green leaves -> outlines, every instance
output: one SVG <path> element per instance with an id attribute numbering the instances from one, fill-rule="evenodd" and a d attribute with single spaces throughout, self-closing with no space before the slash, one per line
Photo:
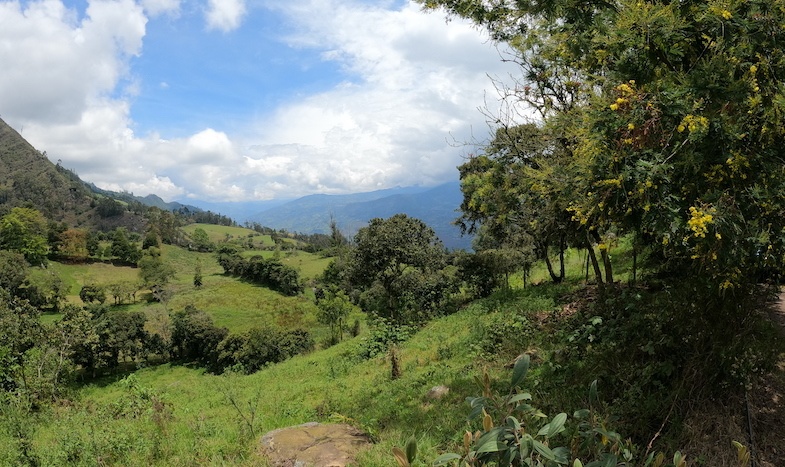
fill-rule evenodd
<path id="1" fill-rule="evenodd" d="M 516 387 L 520 386 L 528 371 L 530 364 L 530 359 L 529 355 L 525 354 L 516 360 L 513 371 L 511 382 L 511 387 L 515 388 Z"/>
<path id="2" fill-rule="evenodd" d="M 548 439 L 565 430 L 564 426 L 567 419 L 567 413 L 561 413 L 556 416 L 547 424 L 542 427 L 538 432 L 538 436 L 542 436 Z"/>

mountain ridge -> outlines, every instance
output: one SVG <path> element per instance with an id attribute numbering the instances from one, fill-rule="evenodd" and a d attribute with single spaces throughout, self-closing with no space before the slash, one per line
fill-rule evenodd
<path id="1" fill-rule="evenodd" d="M 310 195 L 255 214 L 249 220 L 272 228 L 308 234 L 319 233 L 329 233 L 330 221 L 334 219 L 340 230 L 350 238 L 373 218 L 385 218 L 401 213 L 420 219 L 432 228 L 448 249 L 471 249 L 471 237 L 461 235 L 460 229 L 452 223 L 458 216 L 457 211 L 462 200 L 459 181 L 455 181 L 432 187 L 399 187 L 383 190 L 345 195 Z"/>

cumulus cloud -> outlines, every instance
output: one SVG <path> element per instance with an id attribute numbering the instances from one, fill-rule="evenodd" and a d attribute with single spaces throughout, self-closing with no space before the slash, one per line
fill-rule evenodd
<path id="1" fill-rule="evenodd" d="M 0 58 L 4 71 L 0 75 L 0 108 L 4 114 L 22 122 L 56 123 L 76 120 L 93 102 L 114 91 L 121 77 L 127 73 L 128 57 L 139 54 L 147 20 L 141 8 L 131 0 L 91 2 L 82 21 L 77 21 L 76 12 L 68 9 L 58 0 L 45 0 L 32 3 L 0 2 Z"/>
<path id="2" fill-rule="evenodd" d="M 196 198 L 216 201 L 299 196 L 314 193 L 342 193 L 414 184 L 429 185 L 455 179 L 465 150 L 450 144 L 488 133 L 484 118 L 476 109 L 495 94 L 487 75 L 506 73 L 495 50 L 472 26 L 456 21 L 446 24 L 441 14 L 423 14 L 413 2 L 391 9 L 348 0 L 307 0 L 289 3 L 270 0 L 267 8 L 282 16 L 293 29 L 284 39 L 290 47 L 320 51 L 323 60 L 340 65 L 347 80 L 330 90 L 287 100 L 255 120 L 249 112 L 247 127 L 226 128 L 220 113 L 205 127 L 193 128 L 176 138 L 161 131 L 140 136 L 134 132 L 133 97 L 128 90 L 138 88 L 132 58 L 142 53 L 147 17 L 164 14 L 180 15 L 180 0 L 90 0 L 83 14 L 65 7 L 60 0 L 36 0 L 26 3 L 0 0 L 0 60 L 5 70 L 0 75 L 0 114 L 33 144 L 98 186 L 143 195 L 154 193 L 166 199 Z M 240 26 L 247 9 L 241 0 L 211 0 L 205 14 L 208 27 L 226 32 Z M 169 86 L 157 78 L 152 85 L 160 89 Z"/>
<path id="3" fill-rule="evenodd" d="M 423 14 L 418 4 L 408 3 L 396 11 L 337 0 L 312 0 L 303 2 L 270 4 L 299 24 L 299 29 L 287 38 L 292 46 L 324 49 L 323 60 L 337 61 L 352 79 L 338 88 L 280 108 L 273 116 L 258 125 L 260 143 L 249 154 L 249 169 L 261 182 L 270 178 L 269 167 L 275 167 L 274 182 L 289 186 L 294 185 L 323 192 L 340 192 L 382 188 L 397 185 L 429 185 L 455 179 L 465 151 L 450 144 L 473 141 L 473 130 L 482 136 L 488 132 L 485 117 L 476 109 L 484 104 L 487 96 L 495 97 L 495 90 L 487 73 L 504 76 L 508 69 L 500 62 L 497 50 L 468 24 L 457 22 L 446 24 L 442 16 Z M 256 190 L 262 190 L 262 183 L 257 183 Z"/>
<path id="4" fill-rule="evenodd" d="M 219 30 L 223 32 L 229 32 L 239 27 L 242 20 L 246 12 L 246 8 L 244 0 L 208 0 L 208 6 L 205 15 L 206 23 L 208 30 Z"/>

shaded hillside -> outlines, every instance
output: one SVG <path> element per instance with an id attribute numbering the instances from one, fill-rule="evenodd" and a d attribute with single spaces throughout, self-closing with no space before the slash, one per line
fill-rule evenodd
<path id="1" fill-rule="evenodd" d="M 329 233 L 329 226 L 331 215 L 336 221 L 340 229 L 348 236 L 352 236 L 372 218 L 386 218 L 399 213 L 403 213 L 422 220 L 432 228 L 448 248 L 457 249 L 469 249 L 471 245 L 471 237 L 461 237 L 459 229 L 451 223 L 458 215 L 456 211 L 460 205 L 462 196 L 458 182 L 452 182 L 429 189 L 420 187 L 400 188 L 348 195 L 311 195 L 262 212 L 252 217 L 253 220 L 269 227 L 304 233 Z"/>
<path id="2" fill-rule="evenodd" d="M 75 175 L 51 163 L 44 153 L 39 152 L 18 133 L 0 119 L 0 212 L 4 213 L 14 207 L 29 203 L 44 214 L 47 218 L 66 222 L 72 225 L 79 225 L 87 222 L 93 208 L 91 204 L 93 197 L 91 193 Z"/>
<path id="3" fill-rule="evenodd" d="M 28 205 L 40 211 L 48 219 L 66 223 L 71 226 L 90 227 L 107 230 L 122 226 L 134 231 L 142 231 L 145 223 L 140 213 L 123 210 L 106 215 L 98 210 L 101 197 L 93 193 L 88 186 L 73 172 L 59 165 L 53 164 L 44 153 L 38 151 L 17 132 L 0 119 L 0 215 L 4 214 L 14 207 Z"/>

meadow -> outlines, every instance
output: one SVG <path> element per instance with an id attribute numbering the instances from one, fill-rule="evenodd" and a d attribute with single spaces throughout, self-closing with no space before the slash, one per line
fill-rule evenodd
<path id="1" fill-rule="evenodd" d="M 589 405 L 589 382 L 600 377 L 601 387 L 624 410 L 662 400 L 662 395 L 650 394 L 624 401 L 624 391 L 639 388 L 620 371 L 634 374 L 629 362 L 588 358 L 615 346 L 613 339 L 605 342 L 597 336 L 613 336 L 614 328 L 602 326 L 602 318 L 575 312 L 577 303 L 595 298 L 586 281 L 586 252 L 566 251 L 566 281 L 553 285 L 544 264 L 535 264 L 524 287 L 521 275 L 511 276 L 508 287 L 484 299 L 467 302 L 455 313 L 435 318 L 423 326 L 406 330 L 407 337 L 391 351 L 379 351 L 379 335 L 365 323 L 365 315 L 355 309 L 346 321 L 361 320 L 361 334 L 327 346 L 328 329 L 317 322 L 312 293 L 290 298 L 223 274 L 213 255 L 164 245 L 164 256 L 178 271 L 171 285 L 174 295 L 165 303 L 136 302 L 119 308 L 146 312 L 151 326 L 161 325 L 168 313 L 192 305 L 210 314 L 217 324 L 235 332 L 262 325 L 308 329 L 317 344 L 317 349 L 247 375 L 230 372 L 217 376 L 198 366 L 167 364 L 133 368 L 126 367 L 93 381 L 77 381 L 64 400 L 18 422 L 41 465 L 72 465 L 177 466 L 210 465 L 267 466 L 259 452 L 259 437 L 270 430 L 312 421 L 349 423 L 367 432 L 375 443 L 358 457 L 359 467 L 395 466 L 392 449 L 415 437 L 419 452 L 415 466 L 428 465 L 444 451 L 459 450 L 465 430 L 480 429 L 479 421 L 468 422 L 466 398 L 483 393 L 476 380 L 488 373 L 491 388 L 502 391 L 510 377 L 511 362 L 522 353 L 531 356 L 532 367 L 522 388 L 532 394 L 534 405 L 551 415 L 563 411 L 570 414 Z M 78 300 L 78 289 L 83 283 L 135 279 L 136 269 L 100 263 L 72 265 L 51 264 L 69 286 L 69 300 Z M 251 252 L 291 259 L 306 279 L 314 279 L 330 260 L 300 251 L 262 250 Z M 617 277 L 624 283 L 631 278 L 632 257 L 628 239 L 613 245 Z M 0 432 L 0 460 L 20 451 L 14 432 Z M 700 430 L 680 439 L 696 440 L 687 450 L 699 460 L 706 435 Z M 721 435 L 741 439 L 738 412 L 724 413 L 731 422 Z M 450 387 L 443 399 L 430 399 L 425 395 L 437 384 Z M 205 285 L 195 289 L 192 280 L 197 263 L 202 267 Z M 718 448 L 724 457 L 722 463 L 696 465 L 733 465 L 733 450 Z M 785 371 L 778 371 L 769 382 L 775 387 L 785 386 Z M 627 326 L 646 336 L 647 329 L 634 319 Z M 685 413 L 685 422 L 701 426 L 695 414 Z M 392 375 L 392 358 L 396 358 L 399 374 Z M 700 414 L 718 410 L 716 406 L 704 406 Z M 779 446 L 780 440 L 768 437 L 769 446 Z M 610 411 L 602 426 L 614 421 Z M 657 367 L 649 362 L 643 370 Z M 13 421 L 13 412 L 4 416 Z"/>

